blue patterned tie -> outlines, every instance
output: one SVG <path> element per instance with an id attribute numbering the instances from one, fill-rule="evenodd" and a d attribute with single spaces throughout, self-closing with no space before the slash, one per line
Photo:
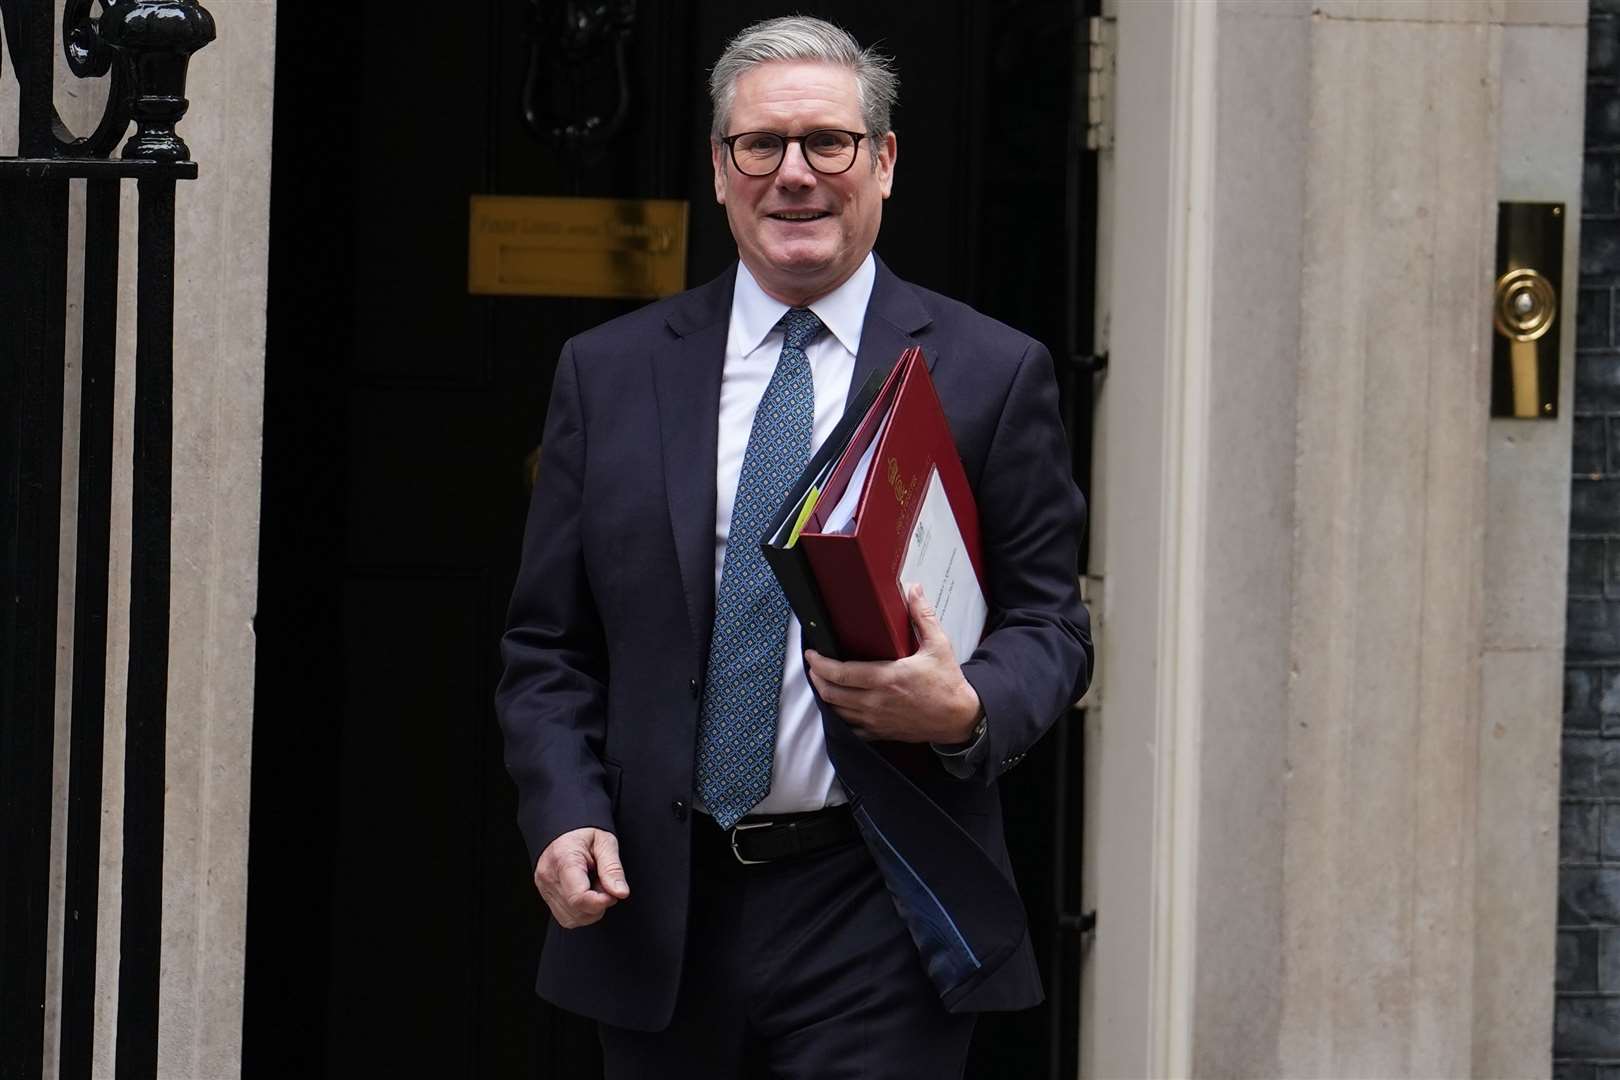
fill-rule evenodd
<path id="1" fill-rule="evenodd" d="M 756 411 L 739 476 L 716 605 L 707 675 L 701 708 L 696 763 L 696 789 L 700 800 L 721 826 L 729 829 L 769 792 L 790 607 L 761 552 L 760 541 L 786 493 L 809 460 L 814 416 L 814 386 L 806 348 L 823 326 L 812 311 L 795 308 L 783 316 L 784 342 L 775 371 Z"/>

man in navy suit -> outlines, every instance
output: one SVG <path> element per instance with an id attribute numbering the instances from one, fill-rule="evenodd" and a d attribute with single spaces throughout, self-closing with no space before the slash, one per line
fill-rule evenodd
<path id="1" fill-rule="evenodd" d="M 888 63 L 827 22 L 795 17 L 752 25 L 730 43 L 712 73 L 714 186 L 737 244 L 740 261 L 718 279 L 573 338 L 560 356 L 503 655 L 497 704 L 537 887 L 555 919 L 541 960 L 540 994 L 599 1023 L 609 1076 L 959 1077 L 976 1011 L 1034 1005 L 1041 991 L 1007 857 L 996 783 L 1086 688 L 1093 650 L 1075 575 L 1084 504 L 1069 475 L 1050 356 L 1039 343 L 956 302 L 899 280 L 871 253 L 895 175 L 897 142 L 888 120 L 898 84 Z M 919 648 L 898 662 L 840 662 L 803 650 L 799 629 L 758 553 L 764 521 L 861 384 L 915 343 L 923 348 L 980 510 L 990 617 L 981 646 L 960 666 L 919 589 L 907 593 Z"/>

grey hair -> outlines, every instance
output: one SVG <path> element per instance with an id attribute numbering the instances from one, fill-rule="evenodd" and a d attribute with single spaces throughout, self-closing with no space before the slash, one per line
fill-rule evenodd
<path id="1" fill-rule="evenodd" d="M 762 63 L 785 61 L 812 61 L 839 65 L 852 71 L 856 77 L 861 110 L 867 131 L 878 136 L 891 131 L 891 111 L 898 99 L 899 80 L 892 59 L 870 47 L 864 49 L 845 29 L 823 20 L 806 16 L 786 16 L 758 22 L 740 31 L 726 46 L 710 75 L 710 91 L 713 108 L 713 135 L 725 136 L 739 76 Z"/>

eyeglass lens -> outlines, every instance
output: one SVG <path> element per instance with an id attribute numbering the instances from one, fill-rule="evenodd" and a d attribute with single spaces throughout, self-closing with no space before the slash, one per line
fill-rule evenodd
<path id="1" fill-rule="evenodd" d="M 848 171 L 856 156 L 857 140 L 848 132 L 828 129 L 809 132 L 802 136 L 788 138 L 772 132 L 750 132 L 741 134 L 731 141 L 734 164 L 742 173 L 758 176 L 771 174 L 780 166 L 787 141 L 800 141 L 807 164 L 818 172 L 835 174 Z"/>

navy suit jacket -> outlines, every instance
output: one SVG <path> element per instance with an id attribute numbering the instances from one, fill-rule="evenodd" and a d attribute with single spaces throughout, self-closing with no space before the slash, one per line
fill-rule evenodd
<path id="1" fill-rule="evenodd" d="M 506 666 L 495 698 L 531 868 L 554 837 L 587 825 L 616 834 L 632 895 L 589 928 L 549 930 L 537 983 L 541 995 L 574 1012 L 633 1030 L 661 1030 L 672 1016 L 681 974 L 689 905 L 694 747 L 712 618 L 718 403 L 736 267 L 706 285 L 646 307 L 571 339 L 560 356 L 502 656 Z M 1077 543 L 1084 525 L 1084 503 L 1072 480 L 1049 353 L 1038 342 L 957 302 L 901 281 L 879 261 L 850 392 L 912 345 L 922 345 L 979 507 L 991 612 L 987 635 L 962 670 L 985 706 L 989 750 L 968 780 L 950 776 L 926 745 L 864 744 L 824 708 L 828 744 L 860 826 L 944 1002 L 953 1011 L 1022 1008 L 1040 1001 L 1041 990 L 1007 856 L 996 782 L 1085 690 L 1093 660 L 1088 620 L 1076 587 Z"/>

